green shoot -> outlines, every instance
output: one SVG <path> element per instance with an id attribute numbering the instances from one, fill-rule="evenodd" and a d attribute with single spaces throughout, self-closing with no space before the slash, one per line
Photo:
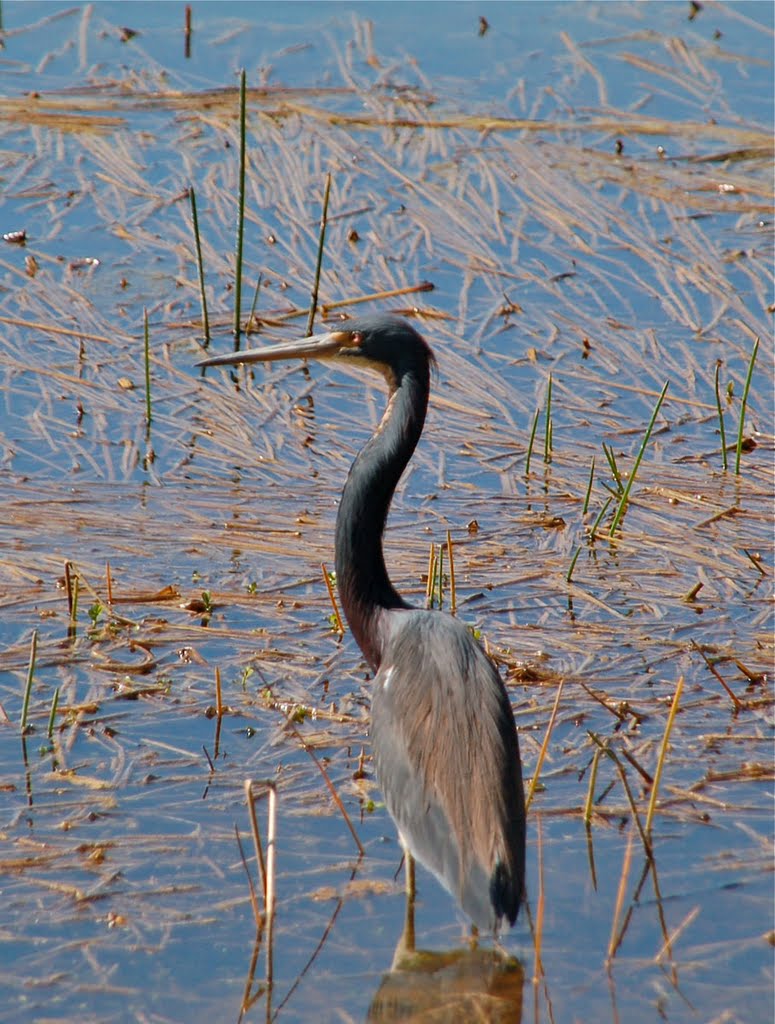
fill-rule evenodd
<path id="1" fill-rule="evenodd" d="M 612 497 L 609 497 L 604 504 L 595 521 L 590 531 L 590 541 L 594 540 L 596 536 L 597 530 L 613 499 Z"/>
<path id="2" fill-rule="evenodd" d="M 150 435 L 152 420 L 151 391 L 150 356 L 149 329 L 147 307 L 143 311 L 144 335 L 144 353 L 146 404 L 146 438 Z"/>
<path id="3" fill-rule="evenodd" d="M 54 692 L 47 729 L 47 737 L 52 740 L 55 718 L 58 706 L 60 690 L 58 686 Z"/>
<path id="4" fill-rule="evenodd" d="M 204 347 L 208 348 L 210 341 L 210 333 L 205 284 L 204 270 L 195 193 L 193 186 L 189 187 L 189 193 L 196 250 L 200 296 L 200 300 L 202 311 L 202 320 L 204 336 Z"/>
<path id="5" fill-rule="evenodd" d="M 662 740 L 656 769 L 651 789 L 651 793 L 646 817 L 645 830 L 650 838 L 652 821 L 656 805 L 658 790 L 666 756 L 669 738 L 676 714 L 684 682 L 683 675 L 678 680 Z"/>
<path id="6" fill-rule="evenodd" d="M 22 713 L 20 727 L 22 735 L 26 732 L 30 697 L 34 676 L 37 652 L 38 630 L 33 630 L 31 641 L 29 661 L 23 701 Z"/>
<path id="7" fill-rule="evenodd" d="M 595 457 L 593 456 L 592 458 L 588 483 L 583 507 L 582 511 L 582 515 L 586 515 L 588 511 L 595 470 Z"/>
<path id="8" fill-rule="evenodd" d="M 669 386 L 669 381 L 666 381 L 661 392 L 653 412 L 634 464 L 623 492 L 611 526 L 609 536 L 614 536 L 626 509 L 629 495 L 651 435 L 655 422 Z"/>
<path id="9" fill-rule="evenodd" d="M 551 413 L 552 391 L 553 382 L 551 372 L 548 381 L 547 396 L 545 414 L 544 455 L 544 461 L 547 465 L 551 462 L 552 444 L 552 420 Z"/>
<path id="10" fill-rule="evenodd" d="M 575 567 L 577 561 L 582 549 L 582 545 L 579 545 L 576 549 L 571 561 L 568 571 L 566 575 L 566 582 L 570 583 L 572 581 L 572 577 Z"/>
<path id="11" fill-rule="evenodd" d="M 239 125 L 240 139 L 239 164 L 238 215 L 235 266 L 235 302 L 233 331 L 235 339 L 235 344 L 238 348 L 241 331 L 241 302 L 243 258 L 245 195 L 246 145 L 246 72 L 244 67 L 240 73 Z"/>
<path id="12" fill-rule="evenodd" d="M 320 278 L 322 263 L 326 230 L 331 180 L 330 171 L 327 175 L 322 208 L 315 274 L 312 291 L 306 331 L 307 336 L 311 336 L 313 332 L 314 321 L 317 310 Z"/>
<path id="13" fill-rule="evenodd" d="M 736 476 L 740 474 L 740 466 L 745 418 L 748 398 L 754 367 L 758 351 L 759 343 L 759 338 L 757 337 L 751 354 L 742 398 L 739 423 L 736 449 L 735 472 Z"/>
<path id="14" fill-rule="evenodd" d="M 624 489 L 624 485 L 620 475 L 612 447 L 608 446 L 603 441 L 602 446 L 612 474 L 617 486 L 616 496 L 621 494 Z"/>
<path id="15" fill-rule="evenodd" d="M 717 360 L 715 372 L 715 392 L 716 404 L 718 413 L 721 442 L 722 468 L 726 472 L 728 469 L 728 463 L 726 445 L 726 437 L 724 419 L 719 389 L 719 382 L 720 362 Z"/>
<path id="16" fill-rule="evenodd" d="M 260 289 L 262 282 L 262 274 L 259 273 L 255 289 L 250 312 L 246 328 L 246 333 L 250 333 L 254 324 L 255 313 L 258 301 Z"/>
<path id="17" fill-rule="evenodd" d="M 540 412 L 537 408 L 533 421 L 529 442 L 526 460 L 525 475 L 529 477 L 530 470 L 530 466 L 537 427 Z"/>

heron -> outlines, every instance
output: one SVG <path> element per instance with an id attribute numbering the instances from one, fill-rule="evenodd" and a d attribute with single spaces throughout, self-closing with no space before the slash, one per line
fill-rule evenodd
<path id="1" fill-rule="evenodd" d="M 497 668 L 465 624 L 445 611 L 412 607 L 395 589 L 386 570 L 382 541 L 392 497 L 423 431 L 435 358 L 427 342 L 408 321 L 388 313 L 344 321 L 330 330 L 292 343 L 210 357 L 197 365 L 207 367 L 302 358 L 368 368 L 384 376 L 389 398 L 380 424 L 352 463 L 341 497 L 335 529 L 335 563 L 338 592 L 351 631 L 373 673 L 370 733 L 375 774 L 406 856 L 408 892 L 414 892 L 414 859 L 437 877 L 477 928 L 497 935 L 504 921 L 514 926 L 523 894 L 525 862 L 525 806 L 517 729 L 507 690 Z"/>

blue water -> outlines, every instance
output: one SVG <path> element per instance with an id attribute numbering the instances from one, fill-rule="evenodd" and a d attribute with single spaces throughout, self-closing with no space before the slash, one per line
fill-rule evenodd
<path id="1" fill-rule="evenodd" d="M 193 4 L 192 59 L 183 59 L 183 4 L 4 4 L 0 65 L 0 151 L 0 231 L 26 230 L 27 247 L 0 246 L 0 832 L 1 856 L 0 1021 L 237 1020 L 255 935 L 234 825 L 249 850 L 243 778 L 276 778 L 281 790 L 275 1006 L 284 1020 L 363 1020 L 389 966 L 404 918 L 397 841 L 377 790 L 353 779 L 367 736 L 369 681 L 353 641 L 332 635 L 319 563 L 329 562 L 338 494 L 351 457 L 382 415 L 382 389 L 320 367 L 261 370 L 236 390 L 227 375 L 197 376 L 199 307 L 185 187 L 197 187 L 216 348 L 232 346 L 236 97 L 216 108 L 210 90 L 233 89 L 244 66 L 250 87 L 280 90 L 251 100 L 245 312 L 262 272 L 261 313 L 308 302 L 325 169 L 336 170 L 322 287 L 326 302 L 429 278 L 436 290 L 388 302 L 438 312 L 423 323 L 441 362 L 426 434 L 393 509 L 387 555 L 404 591 L 420 603 L 429 542 L 455 536 L 461 614 L 504 654 L 534 669 L 510 684 L 530 777 L 561 674 L 567 685 L 531 817 L 528 885 L 533 921 L 538 908 L 539 844 L 546 901 L 538 1020 L 770 1019 L 770 781 L 750 767 L 772 763 L 768 680 L 749 683 L 737 665 L 770 671 L 771 583 L 745 555 L 771 546 L 771 161 L 766 153 L 723 156 L 769 138 L 773 122 L 772 5 L 707 5 L 689 22 L 689 4 Z M 603 800 L 591 831 L 594 872 L 580 810 L 586 797 L 594 731 L 652 770 L 678 676 L 687 677 L 663 789 L 672 801 L 655 818 L 658 901 L 636 834 L 624 901 L 632 916 L 609 980 L 604 968 L 631 819 L 621 788 Z M 644 462 L 621 544 L 587 544 L 580 511 L 593 455 L 597 466 L 591 509 L 596 515 L 612 482 L 600 441 L 629 469 L 665 378 L 671 390 Z M 719 358 L 731 441 L 754 336 L 762 338 L 746 426 L 758 438 L 738 478 L 721 471 L 712 375 Z M 84 592 L 73 639 L 59 579 L 69 558 L 103 601 L 108 560 L 126 624 L 89 630 L 94 593 Z M 420 945 L 447 951 L 464 942 L 465 926 L 434 881 L 420 874 Z M 388 96 L 394 112 L 441 121 L 476 115 L 476 126 L 432 131 L 333 123 L 280 110 L 284 102 L 368 119 Z M 368 853 L 362 862 L 317 770 L 272 702 L 321 708 L 329 717 L 298 724 L 324 762 Z M 555 460 L 544 465 L 541 418 L 531 478 L 524 477 L 527 438 L 553 373 Z M 507 944 L 525 965 L 524 1020 L 532 1016 L 533 937 L 525 914 Z M 18 731 L 32 630 L 40 632 L 25 764 Z M 154 407 L 150 443 L 145 432 L 142 309 L 149 309 Z M 45 734 L 54 687 L 61 689 L 60 758 L 72 776 L 53 771 Z M 483 116 L 545 121 L 543 131 L 485 132 Z M 691 641 L 752 706 L 736 714 Z M 214 674 L 218 666 L 228 707 L 216 752 Z M 89 119 L 74 127 L 27 120 L 46 109 Z M 675 938 L 676 975 L 657 956 L 665 941 L 661 918 Z M 105 671 L 106 658 L 139 665 L 150 652 L 150 672 Z M 211 616 L 181 607 L 206 591 L 215 601 Z M 581 681 L 628 716 L 623 721 L 580 689 Z M 193 92 L 202 102 L 177 105 L 157 92 Z M 618 778 L 602 761 L 596 794 Z M 647 797 L 635 771 L 629 776 L 640 808 Z M 575 588 L 564 576 L 579 543 Z M 261 337 L 300 333 L 303 319 Z M 649 133 L 628 122 L 660 121 Z M 262 998 L 247 1019 L 264 1019 Z M 682 599 L 700 581 L 699 601 Z"/>

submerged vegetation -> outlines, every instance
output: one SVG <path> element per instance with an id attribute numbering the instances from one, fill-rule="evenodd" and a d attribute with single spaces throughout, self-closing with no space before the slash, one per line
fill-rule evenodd
<path id="1" fill-rule="evenodd" d="M 771 93 L 772 70 L 741 7 L 713 6 L 688 21 L 681 5 L 659 5 L 646 32 L 640 7 L 566 8 L 568 30 L 540 42 L 554 75 L 546 82 L 506 25 L 468 26 L 481 57 L 482 95 L 471 86 L 468 47 L 455 77 L 379 50 L 388 26 L 335 18 L 325 48 L 310 29 L 286 28 L 268 66 L 204 85 L 194 68 L 160 66 L 150 54 L 176 30 L 170 22 L 123 38 L 95 7 L 48 12 L 38 25 L 6 30 L 6 48 L 29 46 L 15 93 L 2 99 L 0 374 L 3 491 L 0 644 L 0 781 L 6 999 L 0 1021 L 166 1019 L 321 1019 L 321 991 L 331 1018 L 385 1018 L 385 1007 L 431 994 L 437 968 L 492 981 L 506 1010 L 522 1000 L 522 1020 L 682 1018 L 756 1021 L 771 1007 L 772 558 Z M 388 973 L 403 917 L 397 849 L 371 774 L 368 746 L 369 678 L 340 621 L 331 558 L 336 501 L 351 457 L 381 416 L 382 389 L 291 366 L 200 377 L 193 368 L 202 350 L 295 336 L 367 307 L 412 316 L 439 359 L 426 435 L 393 509 L 385 548 L 392 577 L 414 603 L 449 608 L 473 628 L 505 674 L 519 724 L 530 806 L 528 900 L 511 959 L 495 967 L 482 950 Z M 450 901 L 420 875 L 420 942 L 447 952 L 463 938 Z M 193 6 L 193 53 L 245 58 L 235 35 Z M 55 78 L 67 49 L 42 60 L 54 21 L 81 55 L 61 83 Z M 265 858 L 260 835 L 261 793 L 278 802 Z M 476 990 L 469 998 L 496 1013 L 493 992 Z M 272 935 L 264 927 L 262 898 L 277 908 Z"/>

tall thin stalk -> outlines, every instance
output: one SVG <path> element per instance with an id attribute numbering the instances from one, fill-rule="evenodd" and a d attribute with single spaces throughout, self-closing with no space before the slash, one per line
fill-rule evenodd
<path id="1" fill-rule="evenodd" d="M 669 381 L 666 381 L 661 392 L 653 412 L 634 464 L 630 473 L 610 528 L 610 537 L 614 536 L 625 511 L 629 495 L 651 435 L 655 422 L 669 386 Z"/>
<path id="2" fill-rule="evenodd" d="M 728 470 L 728 462 L 726 446 L 726 436 L 723 411 L 721 401 L 719 387 L 719 383 L 720 363 L 717 361 L 715 371 L 715 395 L 718 414 L 721 442 L 722 467 L 725 472 Z"/>
<path id="3" fill-rule="evenodd" d="M 189 189 L 189 195 L 196 250 L 200 298 L 205 348 L 209 347 L 210 337 L 209 318 L 207 304 L 203 261 L 195 192 L 193 185 Z"/>
<path id="4" fill-rule="evenodd" d="M 311 296 L 306 332 L 307 336 L 312 335 L 318 302 L 319 286 L 323 255 L 327 222 L 327 218 L 331 181 L 330 171 L 326 177 L 320 224 L 318 247 L 315 274 Z"/>
<path id="5" fill-rule="evenodd" d="M 754 344 L 749 363 L 744 389 L 741 406 L 736 449 L 735 472 L 736 476 L 740 474 L 740 465 L 742 449 L 744 428 L 747 405 L 751 382 L 759 345 L 759 338 L 757 337 Z"/>
<path id="6" fill-rule="evenodd" d="M 241 304 L 243 260 L 245 193 L 246 147 L 246 72 L 244 67 L 240 73 L 239 126 L 240 143 L 239 152 L 238 214 L 235 265 L 235 302 L 233 332 L 235 341 L 235 351 L 239 350 L 241 331 Z"/>

